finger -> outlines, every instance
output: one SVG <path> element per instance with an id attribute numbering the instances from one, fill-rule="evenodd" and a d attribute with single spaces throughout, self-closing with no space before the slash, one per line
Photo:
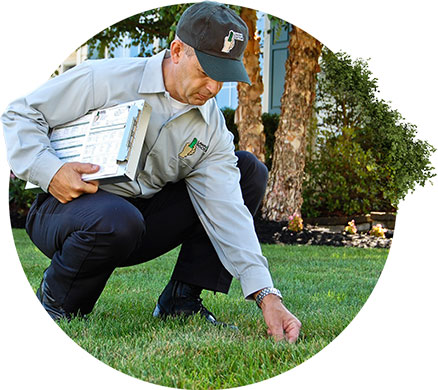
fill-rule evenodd
<path id="1" fill-rule="evenodd" d="M 272 336 L 275 342 L 279 342 L 283 340 L 284 340 L 284 334 L 282 333 L 280 334 L 272 334 Z"/>
<path id="2" fill-rule="evenodd" d="M 298 321 L 293 321 L 288 324 L 285 329 L 285 337 L 288 342 L 292 343 L 296 342 L 299 336 L 301 327 L 301 323 Z"/>
<path id="3" fill-rule="evenodd" d="M 92 194 L 97 192 L 98 190 L 98 181 L 93 181 L 87 182 L 83 181 L 83 185 L 82 192 L 88 193 Z"/>
<path id="4" fill-rule="evenodd" d="M 285 337 L 288 342 L 291 343 L 295 343 L 297 340 L 299 336 L 299 331 L 294 330 L 294 331 L 286 333 Z"/>
<path id="5" fill-rule="evenodd" d="M 284 334 L 283 327 L 280 325 L 271 325 L 268 329 L 268 335 L 272 336 L 273 337 L 275 341 L 280 341 L 284 339 Z"/>
<path id="6" fill-rule="evenodd" d="M 98 172 L 100 168 L 98 165 L 89 163 L 77 163 L 77 166 L 76 164 L 75 169 L 78 173 L 83 174 L 90 174 Z"/>
<path id="7" fill-rule="evenodd" d="M 85 181 L 84 179 L 85 182 L 96 186 L 98 187 L 100 183 L 99 184 L 99 180 L 95 180 Z"/>

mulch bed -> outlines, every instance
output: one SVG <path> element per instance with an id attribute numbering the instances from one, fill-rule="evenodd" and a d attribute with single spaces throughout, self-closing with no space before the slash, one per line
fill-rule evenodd
<path id="1" fill-rule="evenodd" d="M 287 229 L 287 222 L 275 222 L 263 220 L 259 217 L 255 217 L 255 224 L 256 232 L 261 243 L 274 244 L 297 245 L 317 245 L 338 246 L 368 248 L 390 248 L 392 243 L 393 231 L 387 231 L 385 238 L 374 237 L 364 233 L 358 234 L 337 233 L 329 231 L 327 228 L 307 225 L 301 232 L 292 232 Z"/>
<path id="2" fill-rule="evenodd" d="M 299 245 L 316 245 L 339 246 L 369 248 L 385 248 L 389 249 L 391 247 L 393 232 L 389 230 L 386 234 L 386 238 L 379 238 L 371 236 L 367 234 L 351 234 L 330 232 L 326 228 L 308 225 L 300 232 L 292 232 L 287 229 L 287 222 L 277 222 L 267 221 L 256 215 L 255 222 L 255 227 L 260 242 L 270 244 Z M 11 227 L 24 228 L 26 218 L 11 211 Z"/>

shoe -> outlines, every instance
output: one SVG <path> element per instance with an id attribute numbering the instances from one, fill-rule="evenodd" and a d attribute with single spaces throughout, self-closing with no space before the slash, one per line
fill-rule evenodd
<path id="1" fill-rule="evenodd" d="M 44 275 L 39 288 L 37 290 L 36 295 L 38 299 L 47 312 L 54 321 L 59 321 L 57 320 L 65 319 L 70 320 L 71 316 L 65 312 L 61 305 L 54 299 L 50 289 L 45 279 L 45 273 Z"/>
<path id="2" fill-rule="evenodd" d="M 165 319 L 170 316 L 173 317 L 179 317 L 177 316 L 188 317 L 198 313 L 210 323 L 218 326 L 227 327 L 234 330 L 239 330 L 236 326 L 218 321 L 213 314 L 205 308 L 200 297 L 202 290 L 201 288 L 182 282 L 171 280 L 163 291 L 153 312 L 153 317 Z"/>

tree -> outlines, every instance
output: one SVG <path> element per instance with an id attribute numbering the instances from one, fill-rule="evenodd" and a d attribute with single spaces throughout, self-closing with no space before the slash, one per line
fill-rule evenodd
<path id="1" fill-rule="evenodd" d="M 316 75 L 319 71 L 318 60 L 321 54 L 322 46 L 320 42 L 299 28 L 294 26 L 290 34 L 289 48 L 289 56 L 285 64 L 286 70 L 284 92 L 281 101 L 281 108 L 280 123 L 275 135 L 274 153 L 272 166 L 269 177 L 267 190 L 262 212 L 264 218 L 277 221 L 285 220 L 291 215 L 300 211 L 303 200 L 301 193 L 305 161 L 306 137 L 307 129 L 311 119 L 315 95 Z"/>
<path id="2" fill-rule="evenodd" d="M 129 37 L 130 41 L 127 46 L 139 46 L 139 56 L 150 56 L 155 53 L 156 48 L 152 45 L 158 42 L 158 51 L 167 46 L 175 37 L 177 24 L 182 14 L 191 4 L 185 3 L 149 10 L 129 17 L 103 30 L 92 38 L 86 42 L 91 50 L 95 50 L 100 58 L 104 57 L 107 49 L 110 57 L 116 47 L 123 45 L 124 37 Z"/>
<path id="3" fill-rule="evenodd" d="M 306 176 L 304 184 L 305 203 L 302 211 L 308 216 L 335 214 L 348 215 L 373 211 L 393 211 L 401 199 L 418 184 L 422 185 L 434 175 L 429 160 L 434 148 L 426 142 L 416 139 L 416 129 L 414 125 L 405 122 L 399 112 L 390 108 L 389 104 L 377 97 L 378 91 L 377 81 L 372 75 L 365 60 L 361 59 L 352 60 L 345 52 L 334 53 L 325 48 L 321 57 L 321 71 L 318 77 L 316 100 L 315 106 L 318 118 L 316 142 L 316 146 L 306 165 Z"/>
<path id="4" fill-rule="evenodd" d="M 244 83 L 238 83 L 238 106 L 235 113 L 235 120 L 239 134 L 239 149 L 248 151 L 254 154 L 260 161 L 265 162 L 265 137 L 262 116 L 261 95 L 263 92 L 263 83 L 262 79 L 259 59 L 260 51 L 260 38 L 257 34 L 256 24 L 257 22 L 257 15 L 256 10 L 242 7 L 240 11 L 240 15 L 247 25 L 249 32 L 249 39 L 247 47 L 245 51 L 243 61 L 251 82 L 251 86 Z"/>

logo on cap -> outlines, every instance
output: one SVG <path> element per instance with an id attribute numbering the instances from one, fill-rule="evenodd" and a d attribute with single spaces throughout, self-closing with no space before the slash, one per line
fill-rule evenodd
<path id="1" fill-rule="evenodd" d="M 225 35 L 224 41 L 224 45 L 221 52 L 228 53 L 232 50 L 235 45 L 235 40 L 244 41 L 244 37 L 242 33 L 236 32 L 232 30 L 231 29 L 226 37 Z"/>

